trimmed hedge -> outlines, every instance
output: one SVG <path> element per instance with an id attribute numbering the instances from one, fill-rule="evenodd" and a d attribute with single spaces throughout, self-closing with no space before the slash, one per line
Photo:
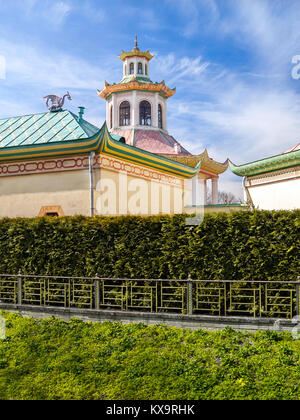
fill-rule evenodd
<path id="1" fill-rule="evenodd" d="M 0 273 L 16 274 L 20 270 L 24 274 L 86 276 L 93 276 L 97 273 L 101 277 L 156 278 L 186 278 L 190 273 L 192 278 L 215 279 L 278 280 L 295 280 L 300 273 L 298 260 L 300 240 L 300 211 L 264 211 L 224 213 L 206 215 L 202 224 L 195 227 L 185 226 L 185 215 L 150 217 L 81 217 L 18 219 L 0 219 Z"/>

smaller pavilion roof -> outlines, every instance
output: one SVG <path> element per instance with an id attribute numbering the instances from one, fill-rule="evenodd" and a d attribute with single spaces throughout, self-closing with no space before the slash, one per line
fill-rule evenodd
<path id="1" fill-rule="evenodd" d="M 198 155 L 168 155 L 164 154 L 163 156 L 167 157 L 172 160 L 183 164 L 190 167 L 196 167 L 201 161 L 201 171 L 207 171 L 217 175 L 222 173 L 227 170 L 229 164 L 227 159 L 224 163 L 218 162 L 209 157 L 207 150 L 205 148 L 204 152 Z"/>
<path id="2" fill-rule="evenodd" d="M 131 74 L 132 75 L 127 75 L 124 77 L 123 78 L 120 83 L 128 83 L 133 81 L 137 81 L 141 83 L 153 83 L 148 76 L 135 75 Z"/>
<path id="3" fill-rule="evenodd" d="M 10 147 L 49 143 L 54 142 L 60 142 L 77 139 L 84 139 L 93 136 L 100 129 L 82 118 L 80 121 L 78 116 L 69 111 L 60 111 L 58 112 L 48 112 L 37 114 L 32 114 L 23 116 L 0 119 L 0 147 L 1 149 Z"/>
<path id="4" fill-rule="evenodd" d="M 137 90 L 153 92 L 157 92 L 164 97 L 168 98 L 174 95 L 176 91 L 176 88 L 170 89 L 172 88 L 167 87 L 164 80 L 160 83 L 156 82 L 151 82 L 149 78 L 147 80 L 145 77 L 133 76 L 134 77 L 123 78 L 120 83 L 109 84 L 106 80 L 105 83 L 105 87 L 101 91 L 97 89 L 97 94 L 104 99 L 107 99 L 110 95 L 114 93 L 125 92 L 133 90 Z"/>

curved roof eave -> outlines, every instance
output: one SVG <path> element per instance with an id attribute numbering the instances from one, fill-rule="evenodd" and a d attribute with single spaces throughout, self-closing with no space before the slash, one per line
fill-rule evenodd
<path id="1" fill-rule="evenodd" d="M 180 162 L 188 166 L 196 168 L 200 163 L 201 169 L 210 171 L 218 175 L 226 171 L 228 167 L 228 159 L 223 163 L 218 162 L 209 157 L 206 148 L 203 153 L 198 155 L 170 155 L 170 159 L 174 161 Z M 164 153 L 163 156 L 168 157 Z"/>
<path id="2" fill-rule="evenodd" d="M 300 149 L 295 151 L 278 155 L 264 159 L 252 162 L 242 165 L 234 165 L 229 159 L 229 166 L 231 171 L 235 174 L 239 176 L 253 176 L 278 170 L 284 169 L 295 166 L 300 165 Z"/>

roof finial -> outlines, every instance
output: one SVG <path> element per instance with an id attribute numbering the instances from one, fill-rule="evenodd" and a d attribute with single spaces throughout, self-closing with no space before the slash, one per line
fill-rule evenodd
<path id="1" fill-rule="evenodd" d="M 135 48 L 138 48 L 138 44 L 137 35 L 135 35 Z"/>
<path id="2" fill-rule="evenodd" d="M 82 122 L 84 113 L 85 107 L 81 106 L 79 108 L 78 118 L 78 122 Z"/>

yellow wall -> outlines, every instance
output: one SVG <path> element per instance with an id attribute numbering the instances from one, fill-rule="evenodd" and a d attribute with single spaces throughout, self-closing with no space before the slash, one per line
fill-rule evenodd
<path id="1" fill-rule="evenodd" d="M 90 182 L 88 169 L 58 172 L 0 177 L 0 217 L 34 217 L 40 214 L 42 207 L 60 207 L 65 216 L 80 215 L 90 216 Z M 104 215 L 120 215 L 133 214 L 148 215 L 182 213 L 184 209 L 184 180 L 176 180 L 178 185 L 154 181 L 150 179 L 129 175 L 125 173 L 102 168 L 94 169 L 94 194 L 95 214 Z"/>
<path id="2" fill-rule="evenodd" d="M 130 175 L 124 172 L 102 168 L 94 169 L 94 200 L 95 214 L 112 216 L 132 214 L 139 215 L 146 215 L 184 213 L 190 214 L 195 212 L 195 208 L 189 206 L 191 197 L 191 182 L 172 177 L 172 183 L 154 181 L 151 179 Z M 35 217 L 44 212 L 43 207 L 47 207 L 52 212 L 51 208 L 59 207 L 65 216 L 83 215 L 87 216 L 91 215 L 90 202 L 90 184 L 89 173 L 88 169 L 72 170 L 59 172 L 0 177 L 0 217 Z M 205 213 L 224 211 L 229 212 L 239 210 L 248 210 L 248 207 L 218 206 L 205 206 Z"/>
<path id="3" fill-rule="evenodd" d="M 0 217 L 34 217 L 39 215 L 41 207 L 46 206 L 61 206 L 65 215 L 74 215 L 78 214 L 89 215 L 89 174 L 87 170 L 74 171 L 36 174 L 18 176 L 4 177 L 0 178 Z"/>

